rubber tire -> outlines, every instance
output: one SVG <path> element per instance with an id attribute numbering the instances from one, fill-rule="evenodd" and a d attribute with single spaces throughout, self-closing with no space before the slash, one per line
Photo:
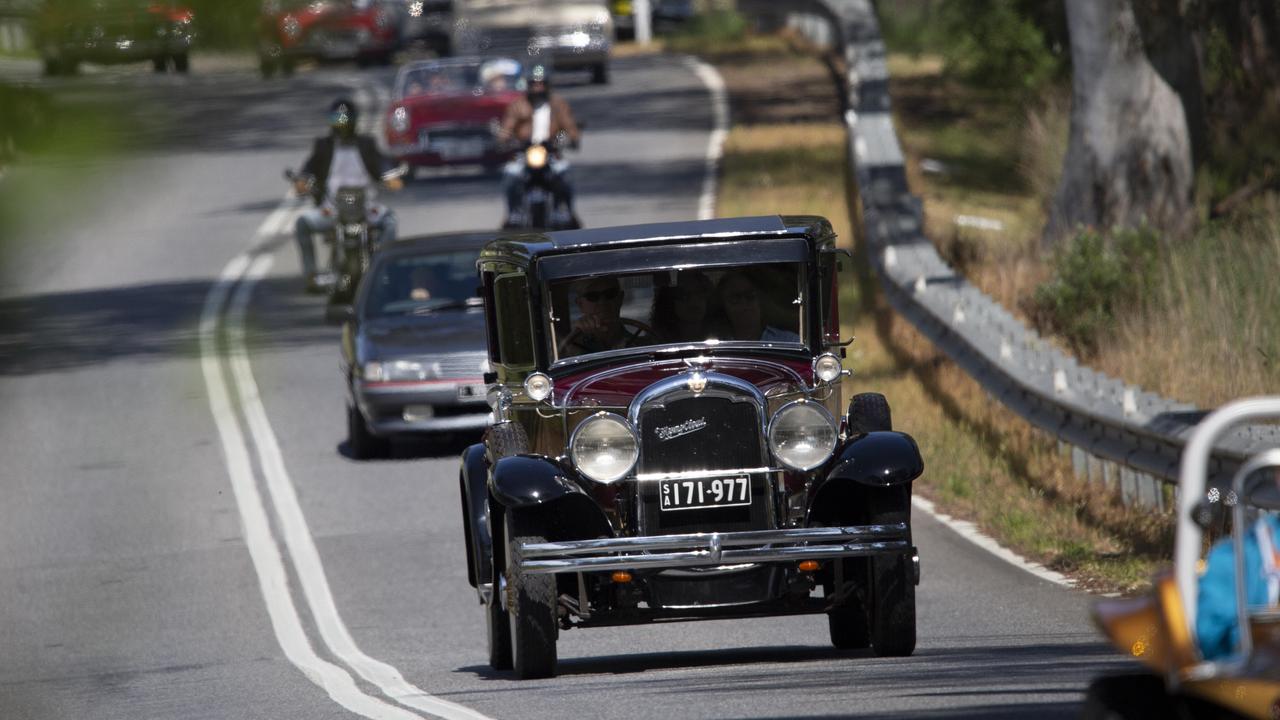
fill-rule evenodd
<path id="1" fill-rule="evenodd" d="M 276 73 L 278 62 L 267 56 L 260 56 L 259 61 L 259 69 L 263 79 L 271 79 Z"/>
<path id="2" fill-rule="evenodd" d="M 862 601 L 856 597 L 850 597 L 844 606 L 828 612 L 829 635 L 833 647 L 844 650 L 868 648 L 871 644 L 871 639 L 867 613 Z"/>
<path id="3" fill-rule="evenodd" d="M 607 84 L 609 81 L 608 65 L 602 63 L 593 66 L 591 73 L 591 80 L 592 84 Z"/>
<path id="4" fill-rule="evenodd" d="M 847 429 L 850 436 L 858 435 L 878 431 L 892 431 L 892 426 L 890 406 L 886 398 L 881 393 L 861 393 L 851 398 L 848 411 L 847 422 Z"/>
<path id="5" fill-rule="evenodd" d="M 168 69 L 169 63 L 169 58 L 166 56 L 160 56 L 158 57 L 152 58 L 153 71 L 156 73 L 164 73 Z"/>
<path id="6" fill-rule="evenodd" d="M 513 668 L 510 620 L 507 611 L 503 608 L 500 594 L 501 580 L 500 582 L 501 569 L 496 562 L 491 564 L 492 591 L 489 604 L 485 606 L 488 656 L 489 666 L 495 670 L 509 670 Z M 490 517 L 494 516 L 492 500 L 490 501 Z"/>
<path id="7" fill-rule="evenodd" d="M 296 62 L 292 59 L 287 59 L 287 58 L 280 61 L 281 72 L 283 77 L 292 77 L 296 68 Z"/>
<path id="8" fill-rule="evenodd" d="M 495 463 L 499 459 L 528 452 L 529 446 L 528 434 L 523 425 L 515 422 L 507 422 L 505 423 L 498 423 L 490 427 L 487 434 L 486 443 L 492 463 Z"/>
<path id="9" fill-rule="evenodd" d="M 1158 675 L 1142 672 L 1102 676 L 1095 679 L 1089 685 L 1079 717 L 1083 720 L 1135 720 L 1149 718 L 1167 718 L 1179 716 L 1177 704 L 1167 693 L 1163 679 Z"/>
<path id="10" fill-rule="evenodd" d="M 172 67 L 175 72 L 182 74 L 187 74 L 189 71 L 189 55 L 186 53 L 183 53 L 172 56 Z"/>
<path id="11" fill-rule="evenodd" d="M 45 76 L 50 77 L 55 77 L 63 74 L 64 70 L 62 63 L 58 59 L 45 57 L 43 61 L 43 71 Z"/>
<path id="12" fill-rule="evenodd" d="M 557 602 L 555 575 L 545 574 L 521 576 L 514 571 L 520 557 L 516 549 L 520 544 L 545 542 L 546 538 L 526 512 L 508 509 L 505 514 L 505 526 L 507 577 L 509 597 L 508 612 L 511 628 L 511 641 L 514 671 L 518 679 L 550 678 L 555 676 L 557 659 L 556 646 L 558 631 L 556 614 Z"/>
<path id="13" fill-rule="evenodd" d="M 882 657 L 906 657 L 913 653 L 917 641 L 915 589 L 914 575 L 909 554 L 872 557 L 869 562 L 870 574 L 868 606 L 871 646 L 876 655 Z M 868 524 L 910 523 L 910 486 L 880 490 L 871 496 Z"/>
<path id="14" fill-rule="evenodd" d="M 357 408 L 349 405 L 347 411 L 348 436 L 347 441 L 348 449 L 352 457 L 359 460 L 366 460 L 385 456 L 389 454 L 390 444 L 388 439 L 378 437 L 370 433 L 363 417 Z"/>

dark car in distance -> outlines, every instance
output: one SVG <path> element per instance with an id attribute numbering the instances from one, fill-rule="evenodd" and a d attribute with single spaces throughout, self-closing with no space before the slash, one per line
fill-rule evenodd
<path id="1" fill-rule="evenodd" d="M 838 648 L 868 648 L 881 657 L 910 655 L 916 643 L 915 589 L 920 573 L 909 520 L 912 483 L 924 467 L 914 439 L 892 430 L 889 404 L 878 392 L 859 393 L 843 406 L 838 273 L 843 256 L 829 222 L 813 216 L 772 216 L 509 235 L 487 244 L 479 261 L 494 385 L 488 392 L 495 423 L 462 456 L 460 482 L 468 577 L 486 611 L 489 664 L 527 678 L 554 675 L 559 631 L 597 626 L 797 614 L 827 614 L 831 643 Z"/>
<path id="2" fill-rule="evenodd" d="M 476 292 L 475 263 L 481 246 L 494 235 L 490 233 L 452 233 L 403 239 L 379 250 L 358 289 L 349 320 L 344 325 L 342 335 L 342 370 L 347 387 L 348 450 L 354 458 L 365 459 L 387 454 L 390 436 L 406 433 L 432 433 L 484 429 L 490 418 L 483 377 L 487 370 L 483 302 Z"/>
<path id="3" fill-rule="evenodd" d="M 189 53 L 195 34 L 193 11 L 183 5 L 161 0 L 49 0 L 42 4 L 32 21 L 35 47 L 41 55 L 46 75 L 74 74 L 82 62 L 113 64 L 150 61 L 157 73 L 170 69 L 185 73 L 189 68 Z"/>

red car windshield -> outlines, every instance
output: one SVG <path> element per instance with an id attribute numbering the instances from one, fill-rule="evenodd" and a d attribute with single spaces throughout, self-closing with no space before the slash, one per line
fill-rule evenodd
<path id="1" fill-rule="evenodd" d="M 397 82 L 396 94 L 401 99 L 425 95 L 456 94 L 487 95 L 522 89 L 522 68 L 518 62 L 505 58 L 496 58 L 473 63 L 435 63 L 410 66 L 403 69 Z"/>

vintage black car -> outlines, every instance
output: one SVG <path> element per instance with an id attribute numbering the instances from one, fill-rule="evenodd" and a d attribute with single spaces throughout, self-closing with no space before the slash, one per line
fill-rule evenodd
<path id="1" fill-rule="evenodd" d="M 480 248 L 494 233 L 441 234 L 401 240 L 380 249 L 361 283 L 342 334 L 342 370 L 348 390 L 348 451 L 353 457 L 364 459 L 387 454 L 391 436 L 406 433 L 435 433 L 484 429 L 491 414 L 485 402 L 484 373 L 488 370 L 482 301 L 477 294 L 474 268 Z"/>
<path id="2" fill-rule="evenodd" d="M 462 455 L 460 482 L 469 578 L 486 610 L 490 666 L 528 678 L 555 674 L 557 632 L 575 627 L 825 612 L 833 645 L 840 648 L 870 647 L 877 655 L 906 656 L 915 650 L 915 588 L 920 574 L 910 526 L 911 485 L 924 466 L 913 438 L 891 430 L 890 409 L 882 394 L 861 393 L 842 406 L 837 271 L 844 256 L 825 218 L 771 216 L 526 234 L 500 238 L 485 246 L 479 262 L 493 384 L 488 393 L 496 423 Z"/>
<path id="3" fill-rule="evenodd" d="M 160 0 L 49 0 L 43 4 L 33 20 L 35 46 L 42 56 L 46 75 L 74 74 L 81 62 L 108 64 L 150 61 L 157 73 L 170 69 L 184 73 L 189 69 L 189 54 L 195 34 L 193 12 L 180 3 Z"/>

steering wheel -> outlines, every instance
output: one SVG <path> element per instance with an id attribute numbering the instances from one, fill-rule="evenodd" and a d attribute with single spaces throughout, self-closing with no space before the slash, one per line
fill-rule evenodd
<path id="1" fill-rule="evenodd" d="M 647 335 L 651 337 L 656 336 L 656 333 L 651 326 L 641 321 L 620 316 L 619 321 L 622 326 L 631 326 L 637 329 L 637 332 L 631 337 L 635 338 L 643 334 Z"/>

